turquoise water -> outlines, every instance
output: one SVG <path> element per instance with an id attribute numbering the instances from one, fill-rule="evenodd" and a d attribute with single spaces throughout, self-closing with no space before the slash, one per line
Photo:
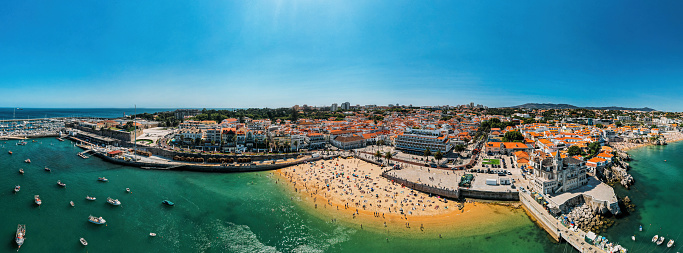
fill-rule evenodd
<path id="1" fill-rule="evenodd" d="M 635 160 L 630 163 L 633 168 L 630 172 L 636 180 L 636 184 L 628 191 L 622 187 L 615 187 L 616 192 L 621 196 L 628 196 L 636 206 L 636 211 L 627 217 L 620 219 L 616 225 L 607 231 L 607 237 L 614 241 L 618 241 L 632 252 L 677 252 L 683 249 L 683 195 L 683 142 L 678 142 L 665 146 L 654 146 L 637 149 L 629 152 Z M 678 242 L 672 250 L 662 246 L 656 247 L 650 240 L 655 234 L 664 235 L 667 239 L 672 238 Z M 642 224 L 645 231 L 639 233 L 637 227 Z M 631 240 L 631 235 L 636 235 L 636 243 Z"/>
<path id="2" fill-rule="evenodd" d="M 308 210 L 266 172 L 223 174 L 143 170 L 106 163 L 97 158 L 82 159 L 75 155 L 80 149 L 73 147 L 70 142 L 60 142 L 53 138 L 43 138 L 24 146 L 15 146 L 15 141 L 6 141 L 0 149 L 0 238 L 5 238 L 0 246 L 0 251 L 11 252 L 17 250 L 13 239 L 17 224 L 27 224 L 26 242 L 19 252 L 290 252 L 565 252 L 572 250 L 565 244 L 555 244 L 519 210 L 512 213 L 510 220 L 516 225 L 502 224 L 498 232 L 481 236 L 449 237 L 424 237 L 396 236 L 360 229 L 339 223 L 331 223 Z M 91 224 L 86 219 L 90 214 L 107 219 L 107 226 Z M 123 206 L 116 207 L 106 204 L 106 197 L 118 198 Z M 38 193 L 44 202 L 40 208 L 34 205 L 32 197 Z M 160 204 L 165 198 L 177 203 L 173 208 Z M 81 236 L 88 240 L 89 246 L 83 247 L 78 240 Z M 66 189 L 56 186 L 57 179 L 67 184 Z M 15 184 L 21 185 L 21 191 L 14 195 L 13 190 Z M 107 183 L 96 181 L 101 175 L 110 179 Z M 85 200 L 86 194 L 98 198 L 94 202 Z M 52 173 L 44 172 L 44 166 L 51 167 Z M 153 231 L 159 235 L 153 238 L 147 235 Z M 26 170 L 24 176 L 18 173 L 19 168 Z M 22 162 L 28 158 L 32 160 L 31 165 Z M 69 205 L 70 199 L 76 203 L 75 208 Z M 133 191 L 130 195 L 124 191 L 127 187 Z M 455 223 L 451 229 L 459 230 Z M 6 154 L 9 149 L 14 155 Z"/>

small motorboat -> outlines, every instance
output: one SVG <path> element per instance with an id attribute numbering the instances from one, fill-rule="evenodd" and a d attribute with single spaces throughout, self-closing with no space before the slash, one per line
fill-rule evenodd
<path id="1" fill-rule="evenodd" d="M 19 172 L 20 174 L 24 174 L 24 170 L 22 169 L 20 169 Z"/>
<path id="2" fill-rule="evenodd" d="M 19 224 L 17 229 L 15 237 L 15 241 L 17 244 L 19 248 L 23 245 L 25 237 L 25 225 L 23 224 Z"/>
<path id="3" fill-rule="evenodd" d="M 174 203 L 168 200 L 163 200 L 162 203 L 167 205 L 170 206 L 174 206 Z"/>
<path id="4" fill-rule="evenodd" d="M 86 199 L 89 200 L 93 201 L 97 199 L 94 197 L 86 196 Z"/>
<path id="5" fill-rule="evenodd" d="M 15 185 L 14 191 L 15 193 L 20 191 L 20 187 L 18 184 L 16 187 Z"/>
<path id="6" fill-rule="evenodd" d="M 87 241 L 83 238 L 81 238 L 79 239 L 80 243 L 84 246 L 87 246 L 88 245 Z"/>
<path id="7" fill-rule="evenodd" d="M 27 163 L 31 163 L 31 160 L 29 159 L 27 159 L 23 162 Z"/>
<path id="8" fill-rule="evenodd" d="M 109 180 L 104 177 L 99 177 L 98 180 L 104 182 L 109 182 L 107 181 Z"/>
<path id="9" fill-rule="evenodd" d="M 61 180 L 58 180 L 57 185 L 59 185 L 61 187 L 66 187 L 66 184 L 62 183 Z"/>
<path id="10" fill-rule="evenodd" d="M 674 245 L 674 240 L 672 239 L 670 239 L 667 244 L 667 247 L 670 248 Z"/>
<path id="11" fill-rule="evenodd" d="M 636 241 L 636 238 L 634 234 L 633 236 L 631 236 L 632 241 Z"/>
<path id="12" fill-rule="evenodd" d="M 658 235 L 655 235 L 652 239 L 651 241 L 654 243 L 656 243 L 659 237 Z"/>
<path id="13" fill-rule="evenodd" d="M 48 172 L 51 172 L 51 169 L 47 167 L 45 167 L 44 170 Z"/>
<path id="14" fill-rule="evenodd" d="M 73 208 L 75 205 L 73 201 L 70 201 L 70 204 Z"/>
<path id="15" fill-rule="evenodd" d="M 642 229 L 642 225 L 639 226 L 639 231 L 641 231 L 642 233 L 643 227 Z"/>
<path id="16" fill-rule="evenodd" d="M 88 219 L 89 221 L 89 222 L 100 225 L 106 223 L 106 219 L 105 221 L 102 217 L 95 217 L 91 215 L 90 215 Z"/>
<path id="17" fill-rule="evenodd" d="M 151 237 L 155 237 L 156 235 L 156 233 L 151 233 L 149 234 Z"/>
<path id="18" fill-rule="evenodd" d="M 664 242 L 665 238 L 666 237 L 662 236 L 660 237 L 659 238 L 659 239 L 656 244 L 659 245 L 660 245 Z"/>
<path id="19" fill-rule="evenodd" d="M 12 151 L 8 151 L 8 154 L 12 155 L 14 153 Z"/>
<path id="20" fill-rule="evenodd" d="M 34 201 L 39 207 L 42 203 L 42 202 L 39 196 L 40 195 L 34 195 Z"/>
<path id="21" fill-rule="evenodd" d="M 117 206 L 121 205 L 121 202 L 117 199 L 113 199 L 109 197 L 108 196 L 107 201 L 108 203 L 112 205 Z"/>
<path id="22" fill-rule="evenodd" d="M 128 188 L 126 188 L 126 192 L 129 193 L 131 193 L 131 190 Z"/>

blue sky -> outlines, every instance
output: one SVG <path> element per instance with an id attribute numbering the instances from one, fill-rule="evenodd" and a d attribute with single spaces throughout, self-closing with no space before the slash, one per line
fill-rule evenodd
<path id="1" fill-rule="evenodd" d="M 131 107 L 134 103 L 139 107 L 282 107 L 296 104 L 323 105 L 348 101 L 354 104 L 374 104 L 453 105 L 473 102 L 493 106 L 508 106 L 531 102 L 568 103 L 581 106 L 647 106 L 662 110 L 683 111 L 683 11 L 682 1 L 315 1 L 25 1 L 0 1 L 0 107 Z"/>

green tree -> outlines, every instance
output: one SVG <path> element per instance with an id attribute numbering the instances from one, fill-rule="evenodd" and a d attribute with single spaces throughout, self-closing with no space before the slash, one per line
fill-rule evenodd
<path id="1" fill-rule="evenodd" d="M 299 112 L 296 110 L 292 108 L 290 114 L 291 112 L 291 117 L 290 119 L 294 122 L 296 122 L 299 118 Z"/>
<path id="2" fill-rule="evenodd" d="M 581 148 L 575 145 L 569 148 L 568 151 L 569 156 L 572 156 L 581 155 L 582 151 Z"/>
<path id="3" fill-rule="evenodd" d="M 593 142 L 589 144 L 587 148 L 588 150 L 589 155 L 594 156 L 596 156 L 599 152 L 601 150 L 601 146 L 599 142 Z"/>
<path id="4" fill-rule="evenodd" d="M 503 141 L 508 142 L 520 142 L 524 140 L 524 136 L 518 131 L 509 131 L 507 132 L 506 132 L 503 138 Z"/>
<path id="5" fill-rule="evenodd" d="M 423 153 L 423 154 L 425 157 L 426 158 L 431 155 L 432 155 L 432 154 L 429 148 L 426 148 L 424 152 Z"/>
<path id="6" fill-rule="evenodd" d="M 378 159 L 380 159 L 382 156 L 381 152 L 379 150 L 373 155 Z"/>
<path id="7" fill-rule="evenodd" d="M 623 125 L 620 121 L 616 121 L 618 122 L 615 122 L 616 127 L 621 127 Z"/>
<path id="8" fill-rule="evenodd" d="M 435 155 L 434 156 L 434 157 L 438 163 L 443 157 L 443 155 L 440 150 L 438 151 L 437 151 Z"/>
<path id="9" fill-rule="evenodd" d="M 391 160 L 392 156 L 391 152 L 386 152 L 384 156 L 387 160 L 387 164 L 389 164 L 390 160 Z"/>
<path id="10" fill-rule="evenodd" d="M 465 145 L 461 144 L 457 144 L 454 148 L 455 151 L 457 152 L 461 152 L 465 150 L 466 149 Z"/>

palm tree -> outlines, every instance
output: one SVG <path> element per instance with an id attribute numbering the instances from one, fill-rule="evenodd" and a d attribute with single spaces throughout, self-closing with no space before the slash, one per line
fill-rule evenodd
<path id="1" fill-rule="evenodd" d="M 387 152 L 385 153 L 385 157 L 387 160 L 387 164 L 389 164 L 390 160 L 392 157 L 392 156 L 391 152 Z"/>
<path id="2" fill-rule="evenodd" d="M 378 149 L 374 155 L 378 160 L 382 157 L 382 155 L 380 151 Z"/>
<path id="3" fill-rule="evenodd" d="M 425 156 L 425 160 L 428 160 L 428 156 L 432 155 L 431 154 L 431 152 L 429 148 L 426 148 L 423 154 Z"/>
<path id="4" fill-rule="evenodd" d="M 434 157 L 437 161 L 437 164 L 443 157 L 443 155 L 440 150 L 434 155 Z"/>

